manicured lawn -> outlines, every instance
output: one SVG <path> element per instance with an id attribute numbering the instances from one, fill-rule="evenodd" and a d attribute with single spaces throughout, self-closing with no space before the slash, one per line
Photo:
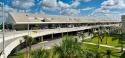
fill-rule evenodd
<path id="1" fill-rule="evenodd" d="M 102 57 L 102 58 L 106 58 L 106 48 L 104 47 L 100 47 L 100 49 L 96 48 L 98 47 L 94 45 L 84 44 L 83 43 L 83 47 L 82 45 L 83 49 L 88 49 L 94 51 L 96 54 L 98 50 L 99 51 Z M 111 58 L 125 58 L 125 53 L 120 53 L 120 50 L 113 49 L 109 48 L 111 51 Z M 16 55 L 11 55 L 7 58 L 24 58 L 25 53 L 19 53 Z M 122 55 L 123 55 L 123 56 L 122 57 Z"/>
<path id="2" fill-rule="evenodd" d="M 102 57 L 102 58 L 106 58 L 106 52 L 107 48 L 103 47 L 100 47 L 100 49 L 96 48 L 98 47 L 94 45 L 85 44 L 84 43 L 83 48 L 91 50 L 94 50 L 96 54 L 97 51 L 99 51 Z M 111 56 L 110 54 L 111 58 L 125 58 L 125 53 L 120 53 L 120 50 L 113 49 L 109 48 L 110 51 L 111 49 Z"/>
<path id="3" fill-rule="evenodd" d="M 108 45 L 119 47 L 120 47 L 121 44 L 120 43 L 118 38 L 116 38 L 120 35 L 115 34 L 114 35 L 106 36 L 102 39 L 102 43 L 100 39 L 100 44 L 106 44 L 106 39 L 107 37 L 107 41 Z M 97 45 L 98 41 L 98 37 L 94 37 L 96 38 L 91 39 L 93 38 L 85 39 L 84 42 L 89 42 L 96 43 Z M 124 46 L 125 48 L 125 45 Z"/>

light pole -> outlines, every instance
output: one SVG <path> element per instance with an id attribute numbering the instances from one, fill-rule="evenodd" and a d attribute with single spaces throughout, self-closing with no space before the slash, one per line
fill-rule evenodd
<path id="1" fill-rule="evenodd" d="M 30 18 L 28 14 L 27 13 L 29 23 L 27 25 L 28 32 L 28 36 L 30 36 L 30 20 L 34 18 Z"/>
<path id="2" fill-rule="evenodd" d="M 2 30 L 3 42 L 3 48 L 2 55 L 3 53 L 3 58 L 5 58 L 5 32 L 4 31 L 5 27 L 5 23 L 4 25 L 5 21 L 5 11 L 4 6 L 5 8 L 4 4 L 5 3 L 2 4 L 0 4 L 0 5 L 2 8 L 2 15 L 3 13 L 2 17 L 3 21 L 2 22 L 2 26 L 3 26 Z M 3 1 L 5 2 L 5 0 Z"/>

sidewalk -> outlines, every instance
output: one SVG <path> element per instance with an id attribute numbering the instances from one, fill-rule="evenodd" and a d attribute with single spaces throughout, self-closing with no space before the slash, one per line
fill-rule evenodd
<path id="1" fill-rule="evenodd" d="M 122 47 L 118 47 L 106 45 L 100 44 L 101 47 L 104 47 L 116 49 L 120 50 L 121 48 Z M 97 44 L 89 42 L 82 42 L 85 44 L 96 45 L 97 45 Z M 125 48 L 122 49 L 125 50 Z"/>

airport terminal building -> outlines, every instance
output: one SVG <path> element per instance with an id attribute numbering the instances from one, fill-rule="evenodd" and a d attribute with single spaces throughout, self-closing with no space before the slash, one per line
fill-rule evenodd
<path id="1" fill-rule="evenodd" d="M 38 29 L 48 29 L 59 28 L 63 28 L 67 27 L 71 28 L 72 27 L 76 27 L 88 25 L 93 25 L 108 24 L 114 24 L 119 22 L 115 21 L 102 19 L 94 19 L 94 16 L 93 18 L 85 17 L 72 16 L 68 16 L 54 15 L 40 14 L 26 13 L 12 12 L 11 11 L 8 15 L 8 17 L 6 21 L 7 24 L 12 24 L 13 29 L 20 30 L 27 30 L 29 26 L 30 31 L 31 30 Z"/>

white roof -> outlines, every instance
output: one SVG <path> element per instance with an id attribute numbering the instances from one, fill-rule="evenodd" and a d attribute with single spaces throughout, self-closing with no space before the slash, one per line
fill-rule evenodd
<path id="1" fill-rule="evenodd" d="M 18 24 L 23 24 L 32 23 L 30 24 L 35 23 L 33 24 L 38 23 L 36 24 L 43 23 L 90 23 L 103 22 L 115 22 L 110 20 L 104 20 L 103 18 L 103 20 L 95 18 L 96 17 L 86 17 L 72 16 L 68 16 L 54 15 L 38 14 L 28 13 L 23 13 L 11 12 L 10 11 L 9 16 L 11 16 L 15 23 Z M 45 20 L 45 22 L 40 21 L 42 20 Z"/>

